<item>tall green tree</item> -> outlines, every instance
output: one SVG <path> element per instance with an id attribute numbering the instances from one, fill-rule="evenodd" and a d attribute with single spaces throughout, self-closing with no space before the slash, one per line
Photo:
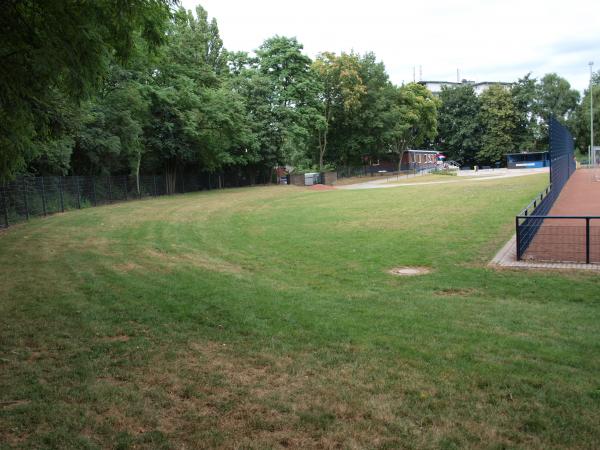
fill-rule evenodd
<path id="1" fill-rule="evenodd" d="M 550 73 L 541 78 L 537 88 L 538 105 L 537 106 L 538 112 L 545 123 L 548 123 L 549 117 L 552 116 L 563 123 L 567 123 L 577 106 L 580 96 L 577 90 L 572 89 L 569 82 L 555 73 Z"/>
<path id="2" fill-rule="evenodd" d="M 319 83 L 320 91 L 319 96 L 322 119 L 315 123 L 318 137 L 318 161 L 320 170 L 323 170 L 325 156 L 328 146 L 329 133 L 333 122 L 343 114 L 355 109 L 360 105 L 361 99 L 366 93 L 367 89 L 360 74 L 360 59 L 355 53 L 337 55 L 329 52 L 325 52 L 318 55 L 313 65 L 313 70 Z"/>
<path id="3" fill-rule="evenodd" d="M 513 98 L 509 90 L 500 85 L 493 85 L 480 95 L 481 105 L 479 119 L 482 129 L 482 133 L 481 148 L 477 154 L 479 162 L 487 164 L 491 164 L 502 163 L 506 154 L 515 151 L 515 133 L 519 120 L 518 112 Z"/>
<path id="4" fill-rule="evenodd" d="M 227 54 L 222 45 L 216 21 L 209 21 L 205 10 L 198 5 L 195 16 L 189 11 L 180 9 L 175 13 L 166 44 L 161 48 L 159 60 L 149 87 L 150 113 L 151 118 L 145 128 L 145 142 L 153 154 L 153 158 L 163 166 L 166 174 L 168 192 L 174 192 L 177 173 L 183 171 L 186 165 L 193 164 L 205 170 L 213 171 L 234 161 L 230 152 L 247 144 L 243 141 L 250 139 L 242 99 L 224 83 L 227 64 Z"/>
<path id="5" fill-rule="evenodd" d="M 397 87 L 393 93 L 393 102 L 390 111 L 390 121 L 393 125 L 388 129 L 387 136 L 391 151 L 397 155 L 400 170 L 401 157 L 403 151 L 421 147 L 426 141 L 432 141 L 437 136 L 437 111 L 440 103 L 426 87 L 417 83 L 410 83 L 403 86 Z"/>
<path id="6" fill-rule="evenodd" d="M 0 177 L 8 177 L 23 169 L 28 161 L 39 156 L 36 144 L 49 138 L 57 139 L 61 137 L 52 134 L 57 128 L 48 125 L 50 119 L 63 111 L 61 102 L 68 101 L 76 102 L 93 92 L 99 85 L 113 56 L 124 60 L 128 57 L 133 45 L 134 35 L 139 32 L 146 41 L 154 45 L 163 41 L 165 25 L 170 13 L 171 0 L 125 0 L 118 2 L 107 0 L 84 0 L 77 2 L 67 2 L 60 0 L 8 0 L 3 2 L 0 18 L 0 57 L 2 61 L 0 74 Z"/>
<path id="7" fill-rule="evenodd" d="M 354 108 L 338 110 L 333 121 L 330 126 L 328 159 L 335 161 L 343 165 L 358 164 L 363 163 L 367 160 L 372 160 L 384 155 L 387 150 L 384 134 L 388 125 L 386 121 L 386 113 L 391 105 L 391 97 L 390 92 L 393 88 L 382 62 L 378 62 L 374 53 L 367 53 L 359 58 L 358 72 L 366 91 L 360 97 L 359 103 Z"/>
<path id="8" fill-rule="evenodd" d="M 574 115 L 573 126 L 576 138 L 576 145 L 581 152 L 586 154 L 590 144 L 590 106 L 591 96 L 589 88 L 584 91 L 582 101 L 578 106 Z M 600 76 L 595 76 L 592 88 L 593 95 L 594 143 L 595 146 L 600 145 Z"/>
<path id="9" fill-rule="evenodd" d="M 463 84 L 458 86 L 448 87 L 443 87 L 439 97 L 441 104 L 438 111 L 438 135 L 437 144 L 438 150 L 444 153 L 450 160 L 454 160 L 461 165 L 471 165 L 476 162 L 477 154 L 481 146 L 481 125 L 479 121 L 480 101 L 471 85 Z"/>
<path id="10" fill-rule="evenodd" d="M 126 68 L 116 63 L 112 66 L 108 78 L 99 94 L 88 101 L 81 108 L 81 125 L 76 135 L 76 145 L 73 157 L 73 170 L 78 174 L 102 174 L 106 175 L 117 172 L 130 172 L 135 176 L 138 193 L 140 169 L 145 149 L 143 141 L 143 129 L 149 118 L 149 103 L 147 98 L 144 73 L 131 68 Z"/>
<path id="11" fill-rule="evenodd" d="M 516 150 L 521 151 L 531 151 L 535 150 L 543 139 L 542 132 L 540 125 L 539 106 L 538 95 L 540 92 L 536 79 L 531 77 L 531 74 L 526 74 L 524 77 L 519 79 L 511 88 L 511 92 L 518 117 L 514 133 L 514 142 Z"/>
<path id="12" fill-rule="evenodd" d="M 269 84 L 269 91 L 267 95 L 270 110 L 270 114 L 265 124 L 269 132 L 268 136 L 263 134 L 260 143 L 272 149 L 271 153 L 277 154 L 280 161 L 296 162 L 300 158 L 298 153 L 303 154 L 307 150 L 310 139 L 310 130 L 320 119 L 317 108 L 318 87 L 314 74 L 311 70 L 311 59 L 302 53 L 303 47 L 296 39 L 283 36 L 275 36 L 266 40 L 256 52 L 257 56 L 256 64 L 260 77 L 253 77 L 261 85 L 265 79 Z"/>

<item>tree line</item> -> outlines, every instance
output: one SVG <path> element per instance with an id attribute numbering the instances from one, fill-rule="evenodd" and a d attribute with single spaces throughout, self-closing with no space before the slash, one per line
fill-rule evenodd
<path id="1" fill-rule="evenodd" d="M 217 24 L 200 5 L 193 15 L 170 0 L 81 1 L 76 4 L 55 0 L 7 0 L 0 23 L 2 66 L 0 70 L 0 177 L 5 180 L 24 173 L 44 175 L 90 175 L 164 173 L 173 190 L 179 173 L 237 171 L 252 180 L 271 176 L 276 166 L 285 164 L 303 169 L 366 165 L 381 159 L 396 161 L 407 148 L 436 148 L 461 164 L 494 163 L 511 151 L 543 149 L 546 144 L 545 124 L 550 113 L 577 128 L 580 141 L 585 143 L 585 103 L 565 80 L 552 73 L 538 81 L 526 76 L 509 89 L 494 86 L 477 97 L 469 84 L 444 89 L 438 98 L 419 83 L 393 85 L 382 62 L 373 54 L 321 52 L 311 61 L 296 38 L 277 36 L 267 39 L 253 54 L 225 50 Z"/>
<path id="2" fill-rule="evenodd" d="M 548 147 L 548 123 L 551 115 L 569 127 L 576 139 L 576 145 L 580 152 L 585 153 L 590 139 L 590 89 L 585 90 L 582 99 L 578 90 L 573 90 L 567 80 L 552 72 L 537 80 L 528 74 L 509 87 L 493 85 L 478 96 L 471 85 L 467 83 L 449 88 L 443 87 L 439 97 L 441 104 L 438 113 L 438 134 L 435 146 L 462 165 L 491 164 L 503 162 L 507 153 L 546 151 Z M 593 84 L 594 102 L 600 100 L 600 77 L 596 73 Z"/>

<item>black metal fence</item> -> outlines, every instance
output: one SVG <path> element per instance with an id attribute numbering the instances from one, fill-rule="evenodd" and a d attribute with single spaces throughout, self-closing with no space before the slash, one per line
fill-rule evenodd
<path id="1" fill-rule="evenodd" d="M 600 263 L 600 216 L 551 216 L 535 215 L 528 217 L 529 221 L 522 223 L 519 228 L 521 236 L 533 234 L 534 238 L 529 244 L 524 258 L 539 261 L 545 261 L 579 263 Z"/>
<path id="2" fill-rule="evenodd" d="M 382 170 L 380 167 L 374 166 L 347 167 L 343 166 L 336 169 L 337 177 L 339 179 L 357 177 L 367 177 L 372 178 L 380 176 L 394 176 L 417 175 L 421 175 L 429 173 L 436 169 L 438 165 L 427 165 L 423 164 L 421 166 L 409 169 L 398 170 L 397 165 L 395 167 L 391 166 Z"/>
<path id="3" fill-rule="evenodd" d="M 121 201 L 161 196 L 169 194 L 190 192 L 228 187 L 238 187 L 251 185 L 251 179 L 230 174 L 201 173 L 194 175 L 177 175 L 172 190 L 168 188 L 166 176 L 156 175 L 144 175 L 139 177 L 139 183 L 134 176 L 103 176 L 99 177 L 83 176 L 20 177 L 13 181 L 0 184 L 0 228 L 27 220 L 32 217 L 43 216 L 72 209 L 78 209 Z M 271 181 L 266 176 L 257 181 L 267 182 Z"/>
<path id="4" fill-rule="evenodd" d="M 537 249 L 535 253 L 539 255 L 543 252 L 547 257 L 553 249 L 571 245 L 563 238 L 568 228 L 557 228 L 560 222 L 552 222 L 556 225 L 550 226 L 546 220 L 550 221 L 554 218 L 548 215 L 563 188 L 575 170 L 576 166 L 574 155 L 573 137 L 567 129 L 552 117 L 549 124 L 550 157 L 550 185 L 524 209 L 516 217 L 517 260 L 521 260 L 535 238 Z M 542 225 L 544 228 L 544 239 L 536 239 Z M 557 252 L 555 260 L 559 260 L 564 251 Z M 542 251 L 539 246 L 542 242 L 547 247 L 546 251 Z M 551 233 L 553 229 L 556 233 L 553 239 Z M 587 217 L 572 217 L 576 220 Z M 586 246 L 590 245 L 588 238 Z M 533 252 L 529 252 L 531 258 Z"/>

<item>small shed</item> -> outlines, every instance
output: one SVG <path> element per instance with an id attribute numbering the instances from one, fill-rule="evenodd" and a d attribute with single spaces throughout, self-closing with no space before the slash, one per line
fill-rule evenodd
<path id="1" fill-rule="evenodd" d="M 438 152 L 434 150 L 421 150 L 409 149 L 411 150 L 406 150 L 402 153 L 400 167 L 401 170 L 421 170 L 432 169 L 437 166 L 438 158 Z"/>

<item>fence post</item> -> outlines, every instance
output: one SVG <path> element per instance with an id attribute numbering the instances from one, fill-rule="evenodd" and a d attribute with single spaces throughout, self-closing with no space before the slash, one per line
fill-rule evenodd
<path id="1" fill-rule="evenodd" d="M 78 209 L 81 209 L 81 192 L 80 187 L 79 176 L 74 176 L 75 180 L 77 189 L 77 205 Z"/>
<path id="2" fill-rule="evenodd" d="M 108 181 L 108 187 L 109 203 L 113 202 L 112 201 L 112 196 L 111 181 L 111 177 L 110 175 L 107 177 Z"/>
<path id="3" fill-rule="evenodd" d="M 590 264 L 590 218 L 586 216 L 586 264 Z"/>
<path id="4" fill-rule="evenodd" d="M 128 177 L 126 176 L 124 177 L 124 181 L 125 189 L 124 187 L 125 196 L 125 200 L 128 200 Z"/>
<path id="5" fill-rule="evenodd" d="M 27 195 L 27 187 L 25 183 L 25 179 L 24 177 L 20 180 L 22 180 L 22 185 L 23 197 L 25 209 L 26 220 L 29 220 L 29 213 Z"/>
<path id="6" fill-rule="evenodd" d="M 63 183 L 64 177 L 60 176 L 62 177 L 59 177 L 59 195 L 61 211 L 62 212 L 64 213 L 64 200 Z"/>
<path id="7" fill-rule="evenodd" d="M 516 257 L 517 261 L 521 261 L 521 243 L 519 218 L 517 215 L 515 219 L 516 229 Z"/>
<path id="8" fill-rule="evenodd" d="M 93 203 L 94 206 L 97 206 L 96 187 L 95 182 L 95 177 L 93 176 L 91 176 L 92 189 Z"/>
<path id="9" fill-rule="evenodd" d="M 157 190 L 156 175 L 153 175 L 154 194 L 154 197 L 157 197 Z"/>
<path id="10" fill-rule="evenodd" d="M 46 197 L 45 197 L 44 176 L 40 177 L 41 183 L 42 204 L 43 211 L 43 215 L 46 216 L 47 216 Z"/>
<path id="11" fill-rule="evenodd" d="M 3 212 L 4 218 L 5 226 L 7 229 L 9 225 L 8 210 L 7 200 L 6 189 L 6 185 L 3 181 L 2 188 L 2 194 Z"/>

